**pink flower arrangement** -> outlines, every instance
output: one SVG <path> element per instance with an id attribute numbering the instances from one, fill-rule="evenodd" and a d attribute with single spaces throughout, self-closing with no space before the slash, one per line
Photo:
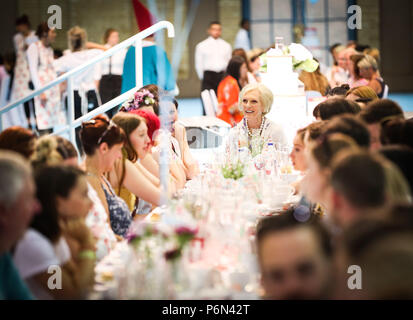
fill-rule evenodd
<path id="1" fill-rule="evenodd" d="M 122 107 L 123 111 L 129 112 L 133 110 L 136 110 L 142 107 L 146 106 L 150 106 L 156 103 L 155 102 L 154 96 L 150 91 L 146 89 L 141 89 L 143 90 L 138 90 L 134 95 L 134 96 L 124 103 Z"/>

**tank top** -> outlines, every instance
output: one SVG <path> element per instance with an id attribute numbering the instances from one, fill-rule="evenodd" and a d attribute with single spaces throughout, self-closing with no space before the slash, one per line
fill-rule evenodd
<path id="1" fill-rule="evenodd" d="M 104 191 L 108 206 L 110 218 L 111 227 L 115 234 L 124 237 L 127 235 L 127 232 L 132 222 L 131 214 L 127 204 L 123 199 L 117 196 L 107 179 L 103 177 L 106 185 L 109 190 L 108 192 L 102 183 L 102 187 Z"/>

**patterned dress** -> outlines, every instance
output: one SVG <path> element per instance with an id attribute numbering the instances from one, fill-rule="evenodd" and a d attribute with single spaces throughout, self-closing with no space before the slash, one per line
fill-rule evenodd
<path id="1" fill-rule="evenodd" d="M 39 40 L 32 30 L 26 39 L 23 35 L 19 33 L 14 36 L 14 43 L 16 55 L 16 62 L 13 83 L 12 94 L 11 92 L 10 102 L 23 98 L 33 91 L 29 88 L 30 74 L 26 54 L 27 46 Z M 26 127 L 27 123 L 26 117 L 22 104 L 14 109 L 11 125 L 18 125 Z"/>
<path id="2" fill-rule="evenodd" d="M 105 209 L 97 193 L 88 182 L 88 197 L 92 200 L 93 204 L 92 208 L 89 212 L 86 218 L 86 222 L 87 226 L 91 229 L 93 235 L 96 240 L 96 254 L 97 260 L 101 260 L 104 257 L 116 246 L 117 240 L 115 235 L 109 224 L 108 217 Z"/>
<path id="3" fill-rule="evenodd" d="M 65 114 L 63 111 L 61 103 L 59 86 L 55 86 L 44 92 L 47 100 L 42 101 L 39 96 L 35 97 L 35 108 L 37 125 L 40 130 L 50 129 L 57 125 L 64 125 L 66 122 Z M 51 47 L 46 48 L 40 40 L 32 45 L 37 47 L 38 57 L 37 76 L 39 81 L 37 89 L 56 79 L 57 75 L 53 65 L 54 56 L 53 55 L 53 51 Z"/>

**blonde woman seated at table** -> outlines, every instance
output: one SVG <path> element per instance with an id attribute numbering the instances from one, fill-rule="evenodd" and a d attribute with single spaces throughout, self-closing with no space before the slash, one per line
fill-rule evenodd
<path id="1" fill-rule="evenodd" d="M 122 151 L 123 157 L 117 161 L 113 169 L 109 174 L 109 180 L 119 196 L 124 199 L 128 205 L 130 210 L 140 214 L 150 213 L 148 212 L 136 212 L 135 207 L 137 198 L 155 206 L 159 205 L 161 192 L 159 179 L 153 175 L 140 164 L 139 160 L 143 159 L 149 151 L 150 147 L 150 140 L 147 134 L 147 127 L 144 119 L 136 115 L 130 113 L 120 112 L 113 117 L 112 121 L 124 130 L 126 137 L 126 141 Z"/>
<path id="2" fill-rule="evenodd" d="M 253 140 L 259 138 L 262 142 L 267 143 L 271 140 L 275 144 L 285 145 L 287 143 L 284 131 L 281 126 L 266 118 L 265 115 L 270 112 L 273 101 L 273 95 L 270 89 L 260 83 L 254 83 L 244 87 L 240 93 L 239 98 L 239 108 L 244 114 L 243 119 L 234 127 L 230 129 L 227 141 L 226 150 L 229 151 L 229 146 L 228 142 L 233 140 L 236 136 L 238 139 L 238 147 L 247 147 L 252 152 Z"/>

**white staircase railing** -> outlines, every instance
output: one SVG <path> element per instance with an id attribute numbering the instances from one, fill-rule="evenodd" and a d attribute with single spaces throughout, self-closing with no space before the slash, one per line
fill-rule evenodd
<path id="1" fill-rule="evenodd" d="M 0 108 L 0 133 L 2 130 L 2 115 L 12 109 L 37 96 L 43 92 L 67 80 L 68 108 L 68 124 L 54 133 L 58 135 L 63 133 L 69 130 L 69 137 L 72 143 L 76 145 L 75 136 L 75 130 L 81 123 L 90 119 L 97 115 L 105 112 L 122 103 L 141 87 L 143 83 L 142 64 L 142 40 L 157 31 L 163 29 L 167 29 L 168 35 L 171 38 L 175 36 L 174 26 L 169 21 L 161 21 L 124 41 L 92 59 L 66 73 L 39 89 L 34 91 L 25 97 L 20 99 Z M 74 120 L 74 101 L 73 78 L 77 75 L 93 65 L 102 61 L 122 49 L 129 47 L 135 44 L 135 59 L 136 87 L 104 104 L 79 118 Z"/>

